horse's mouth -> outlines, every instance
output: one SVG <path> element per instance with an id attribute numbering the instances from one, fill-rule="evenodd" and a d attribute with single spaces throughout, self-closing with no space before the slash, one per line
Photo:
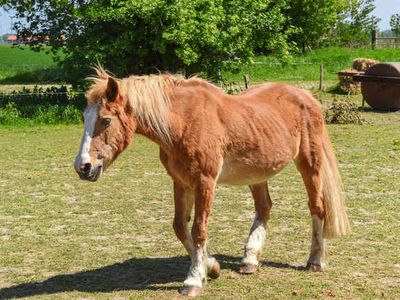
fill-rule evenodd
<path id="1" fill-rule="evenodd" d="M 98 165 L 88 173 L 87 174 L 83 173 L 79 173 L 80 178 L 83 180 L 91 181 L 94 182 L 98 180 L 102 174 L 103 170 L 103 169 L 102 165 Z"/>

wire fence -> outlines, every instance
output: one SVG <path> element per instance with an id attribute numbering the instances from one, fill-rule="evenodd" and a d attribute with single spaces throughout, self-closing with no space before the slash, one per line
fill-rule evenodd
<path id="1" fill-rule="evenodd" d="M 73 91 L 63 92 L 26 92 L 18 93 L 20 92 L 5 93 L 0 91 L 0 97 L 4 96 L 9 97 L 29 96 L 37 96 L 56 95 L 70 95 L 68 96 L 82 95 L 86 93 L 84 92 L 77 92 Z"/>
<path id="2" fill-rule="evenodd" d="M 0 108 L 8 106 L 11 104 L 19 108 L 32 109 L 33 106 L 53 106 L 51 105 L 66 106 L 71 105 L 79 109 L 83 108 L 86 102 L 83 91 L 74 91 L 65 86 L 52 86 L 47 88 L 35 86 L 33 89 L 28 89 L 24 87 L 22 90 L 10 92 L 0 92 Z"/>
<path id="3" fill-rule="evenodd" d="M 0 70 L 11 71 L 31 70 L 42 69 L 48 69 L 55 68 L 56 66 L 50 63 L 48 64 L 22 64 L 4 63 L 0 63 Z"/>

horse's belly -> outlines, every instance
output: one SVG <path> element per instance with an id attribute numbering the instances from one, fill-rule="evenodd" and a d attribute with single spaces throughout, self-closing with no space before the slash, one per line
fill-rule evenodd
<path id="1" fill-rule="evenodd" d="M 245 161 L 237 161 L 224 159 L 218 179 L 218 183 L 224 184 L 235 185 L 252 185 L 264 182 L 269 178 L 273 176 L 281 170 L 289 161 L 283 161 L 271 163 L 249 163 Z"/>

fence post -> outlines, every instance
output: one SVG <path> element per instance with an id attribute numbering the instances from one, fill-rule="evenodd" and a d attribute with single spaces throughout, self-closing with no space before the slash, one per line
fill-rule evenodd
<path id="1" fill-rule="evenodd" d="M 323 87 L 323 80 L 324 66 L 321 62 L 320 67 L 320 73 L 319 86 L 319 90 L 322 91 Z"/>
<path id="2" fill-rule="evenodd" d="M 217 74 L 217 82 L 220 87 L 224 86 L 223 85 L 222 82 L 222 78 L 221 71 L 222 70 L 218 69 Z"/>
<path id="3" fill-rule="evenodd" d="M 371 32 L 371 48 L 374 49 L 376 48 L 377 38 L 377 33 L 376 29 L 372 29 Z"/>
<path id="4" fill-rule="evenodd" d="M 247 90 L 250 84 L 249 77 L 249 75 L 244 75 L 244 79 L 245 87 Z"/>
<path id="5" fill-rule="evenodd" d="M 377 40 L 377 32 L 375 22 L 374 16 L 372 19 L 371 32 L 371 48 L 374 49 L 376 48 Z"/>

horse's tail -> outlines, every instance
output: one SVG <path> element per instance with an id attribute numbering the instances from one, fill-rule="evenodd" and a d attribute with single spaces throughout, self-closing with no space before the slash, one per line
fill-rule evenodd
<path id="1" fill-rule="evenodd" d="M 325 128 L 324 127 L 323 148 L 323 159 L 321 172 L 322 180 L 322 190 L 325 214 L 324 231 L 323 233 L 325 238 L 333 238 L 349 234 L 351 232 L 345 206 L 345 200 L 341 178 L 339 173 L 335 156 L 330 140 Z"/>

